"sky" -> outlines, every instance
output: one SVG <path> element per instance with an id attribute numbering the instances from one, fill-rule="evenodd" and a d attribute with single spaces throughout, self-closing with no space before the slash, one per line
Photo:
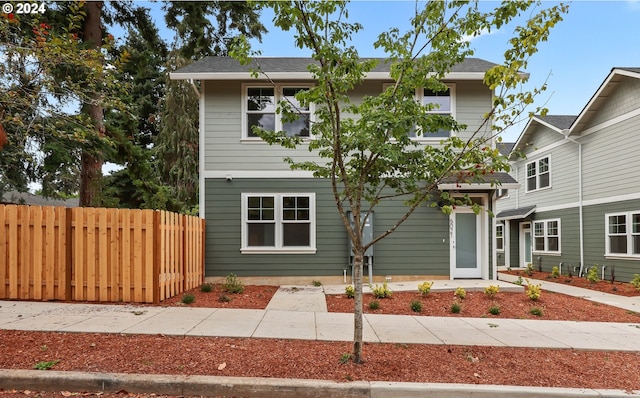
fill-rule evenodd
<path id="1" fill-rule="evenodd" d="M 640 0 L 618 1 L 574 1 L 569 3 L 569 11 L 551 33 L 548 41 L 540 44 L 538 53 L 532 57 L 526 70 L 530 75 L 529 88 L 538 87 L 547 81 L 547 89 L 538 99 L 534 105 L 547 107 L 549 114 L 564 115 L 578 115 L 599 87 L 613 67 L 640 67 Z M 390 28 L 406 25 L 415 8 L 415 2 L 406 0 L 386 1 L 358 0 L 349 4 L 349 20 L 360 22 L 365 27 L 353 41 L 362 57 L 384 57 L 383 53 L 372 47 L 378 34 Z M 310 56 L 309 52 L 295 47 L 292 33 L 284 32 L 272 25 L 273 14 L 268 10 L 264 10 L 261 19 L 269 31 L 263 38 L 262 43 L 252 42 L 253 50 L 260 50 L 262 56 Z M 508 39 L 512 36 L 513 26 L 475 38 L 471 43 L 475 57 L 501 64 Z M 503 134 L 503 141 L 515 141 L 527 123 L 526 119 Z M 481 1 L 482 7 L 494 7 L 500 3 L 493 1 Z M 558 3 L 552 1 L 542 1 L 542 7 L 548 7 Z"/>

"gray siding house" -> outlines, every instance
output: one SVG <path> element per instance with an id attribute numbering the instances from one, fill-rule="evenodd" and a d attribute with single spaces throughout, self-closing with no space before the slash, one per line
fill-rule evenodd
<path id="1" fill-rule="evenodd" d="M 562 263 L 562 272 L 577 275 L 582 270 L 598 264 L 600 277 L 610 278 L 614 271 L 616 280 L 627 281 L 640 271 L 640 107 L 640 68 L 614 68 L 578 116 L 532 117 L 512 149 L 524 153 L 525 157 L 516 159 L 512 153 L 512 176 L 522 184 L 519 190 L 511 190 L 497 201 L 496 245 L 498 266 L 521 268 L 530 263 L 547 271 Z"/>
<path id="2" fill-rule="evenodd" d="M 313 140 L 309 126 L 303 119 L 285 124 L 275 110 L 276 103 L 285 97 L 293 101 L 295 93 L 316 84 L 306 67 L 313 61 L 308 58 L 258 58 L 254 60 L 268 76 L 251 77 L 250 66 L 241 66 L 235 59 L 224 57 L 208 57 L 170 74 L 172 79 L 200 81 L 200 215 L 207 220 L 206 241 L 206 277 L 217 278 L 233 273 L 253 283 L 308 283 L 314 279 L 328 283 L 340 283 L 351 280 L 349 241 L 334 201 L 329 181 L 315 178 L 310 173 L 291 170 L 282 158 L 291 157 L 297 160 L 318 160 L 317 154 L 304 147 L 293 150 L 268 145 L 252 133 L 251 126 L 257 124 L 269 129 L 283 130 Z M 495 278 L 495 263 L 491 257 L 493 221 L 486 211 L 476 216 L 469 208 L 459 207 L 450 217 L 439 210 L 423 205 L 395 233 L 375 245 L 369 258 L 374 281 L 465 278 Z M 457 134 L 463 138 L 480 125 L 483 115 L 491 109 L 493 92 L 483 83 L 484 73 L 495 64 L 473 57 L 456 66 L 446 79 L 450 90 L 437 98 L 440 113 L 447 112 L 468 126 L 468 130 Z M 378 66 L 351 95 L 352 102 L 381 92 L 391 82 L 388 65 L 382 59 Z M 440 188 L 469 194 L 486 209 L 494 211 L 496 187 L 490 184 L 457 184 L 453 181 Z M 390 227 L 403 211 L 402 198 L 379 205 L 370 222 L 375 235 Z M 450 133 L 440 132 L 426 137 L 414 137 L 423 145 L 437 144 Z M 418 90 L 416 98 L 426 101 L 437 100 L 429 90 Z M 505 186 L 516 187 L 515 181 L 505 174 Z M 312 120 L 314 108 L 304 109 Z"/>

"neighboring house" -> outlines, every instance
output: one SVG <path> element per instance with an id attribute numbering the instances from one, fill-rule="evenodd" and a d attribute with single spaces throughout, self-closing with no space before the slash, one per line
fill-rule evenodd
<path id="1" fill-rule="evenodd" d="M 309 172 L 292 171 L 282 158 L 289 156 L 297 161 L 320 159 L 304 145 L 295 151 L 268 145 L 252 133 L 251 126 L 258 124 L 268 129 L 284 130 L 312 140 L 308 121 L 303 118 L 293 123 L 282 123 L 274 105 L 285 96 L 293 102 L 295 93 L 316 84 L 306 67 L 313 61 L 308 58 L 258 58 L 259 65 L 269 77 L 252 78 L 249 68 L 228 57 L 208 57 L 170 74 L 172 79 L 199 81 L 200 109 L 200 215 L 207 220 L 206 243 L 206 276 L 219 277 L 231 273 L 263 283 L 310 282 L 314 279 L 335 283 L 350 279 L 351 270 L 348 238 L 335 204 L 329 180 L 313 178 Z M 476 215 L 467 207 L 458 207 L 450 217 L 437 208 L 422 205 L 395 233 L 376 244 L 370 252 L 375 281 L 432 278 L 495 278 L 490 241 L 493 221 L 486 211 Z M 441 104 L 438 113 L 450 113 L 469 130 L 457 134 L 463 138 L 479 127 L 484 114 L 491 109 L 493 92 L 483 83 L 484 73 L 495 64 L 479 59 L 467 59 L 445 77 L 450 90 L 437 96 L 428 90 L 417 90 L 417 99 Z M 487 210 L 494 210 L 495 186 L 490 184 L 458 184 L 453 180 L 447 180 L 438 188 L 468 194 Z M 366 95 L 377 95 L 391 82 L 388 65 L 382 59 L 378 66 L 350 96 L 353 102 Z M 404 210 L 403 199 L 377 206 L 370 223 L 376 235 L 390 227 Z M 440 131 L 432 136 L 414 138 L 424 145 L 436 144 L 449 135 L 449 131 Z M 504 187 L 517 187 L 517 183 L 504 172 L 495 178 L 504 178 Z M 314 110 L 312 106 L 304 110 L 313 121 Z"/>
<path id="2" fill-rule="evenodd" d="M 26 192 L 8 191 L 10 192 L 4 192 L 0 198 L 0 204 L 36 205 L 37 206 L 51 206 L 74 207 L 78 207 L 79 203 L 79 198 L 72 198 L 64 200 L 62 199 L 54 199 L 36 195 Z"/>
<path id="3" fill-rule="evenodd" d="M 599 276 L 609 279 L 613 271 L 617 280 L 630 280 L 640 269 L 640 68 L 614 68 L 578 116 L 536 116 L 531 119 L 514 145 L 512 155 L 512 176 L 522 184 L 518 190 L 511 190 L 497 201 L 497 219 L 495 235 L 498 265 L 521 269 L 530 263 L 536 268 L 541 264 L 544 270 L 549 271 L 562 263 L 562 272 L 575 274 L 597 264 Z M 517 158 L 516 151 L 524 153 L 525 158 Z"/>

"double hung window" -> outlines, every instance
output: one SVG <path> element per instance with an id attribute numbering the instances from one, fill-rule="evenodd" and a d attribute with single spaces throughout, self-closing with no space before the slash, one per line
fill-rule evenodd
<path id="1" fill-rule="evenodd" d="M 496 224 L 496 234 L 495 232 L 496 240 L 496 250 L 499 251 L 504 251 L 504 224 L 500 223 Z"/>
<path id="2" fill-rule="evenodd" d="M 629 212 L 606 215 L 606 255 L 613 256 L 619 256 L 640 257 L 640 211 Z"/>
<path id="3" fill-rule="evenodd" d="M 550 159 L 548 156 L 526 164 L 526 191 L 529 192 L 545 188 L 550 187 Z"/>
<path id="4" fill-rule="evenodd" d="M 422 105 L 433 107 L 426 113 L 447 117 L 455 117 L 454 106 L 454 91 L 455 86 L 449 85 L 445 91 L 436 92 L 426 88 L 421 89 L 417 91 L 417 97 Z M 449 137 L 452 133 L 447 129 L 439 129 L 436 131 L 422 131 L 419 129 L 415 129 L 410 132 L 410 136 L 419 139 L 426 139 L 435 138 L 439 139 Z"/>
<path id="5" fill-rule="evenodd" d="M 560 219 L 548 220 L 533 221 L 534 248 L 533 252 L 553 253 L 560 254 Z"/>
<path id="6" fill-rule="evenodd" d="M 242 245 L 241 252 L 246 253 L 315 253 L 315 193 L 293 194 L 255 194 L 247 193 L 242 195 Z"/>
<path id="7" fill-rule="evenodd" d="M 254 126 L 271 131 L 284 131 L 288 136 L 310 137 L 310 126 L 312 111 L 310 106 L 301 104 L 295 97 L 298 92 L 308 90 L 308 87 L 275 85 L 277 86 L 244 86 L 244 111 L 246 115 L 243 128 L 244 132 L 243 137 L 251 139 L 260 137 L 252 131 Z M 284 118 L 277 110 L 279 102 L 284 102 L 294 115 L 293 120 Z"/>

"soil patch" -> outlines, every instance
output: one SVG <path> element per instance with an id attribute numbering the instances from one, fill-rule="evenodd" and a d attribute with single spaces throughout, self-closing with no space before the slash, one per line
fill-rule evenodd
<path id="1" fill-rule="evenodd" d="M 551 282 L 564 284 L 573 286 L 602 292 L 630 297 L 640 296 L 640 290 L 629 283 L 607 280 L 600 280 L 596 282 L 591 282 L 583 277 L 561 275 L 558 277 L 553 277 L 551 272 L 532 271 L 530 276 L 525 270 L 513 270 L 509 271 L 499 271 L 502 273 L 519 276 L 523 279 L 534 279 Z"/>

